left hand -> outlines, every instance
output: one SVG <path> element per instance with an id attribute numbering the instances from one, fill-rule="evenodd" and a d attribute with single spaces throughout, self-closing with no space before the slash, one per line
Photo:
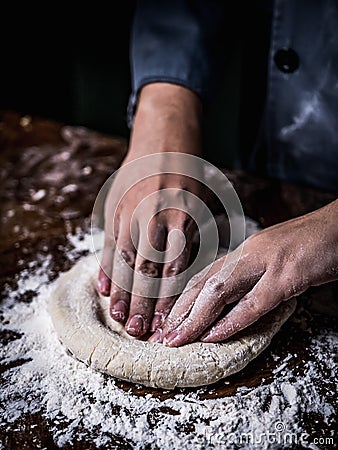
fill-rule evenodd
<path id="1" fill-rule="evenodd" d="M 223 341 L 251 324 L 282 302 L 302 293 L 311 286 L 318 285 L 338 279 L 338 200 L 316 211 L 266 229 L 248 238 L 244 243 L 243 248 L 239 247 L 235 252 L 242 251 L 237 264 L 233 271 L 229 270 L 229 255 L 219 259 L 213 265 L 207 277 L 202 278 L 191 290 L 188 285 L 167 318 L 162 329 L 157 331 L 149 340 L 153 342 L 162 342 L 166 345 L 175 347 L 190 343 L 199 338 L 203 342 L 216 342 Z M 225 305 L 239 301 L 225 316 L 220 318 Z"/>

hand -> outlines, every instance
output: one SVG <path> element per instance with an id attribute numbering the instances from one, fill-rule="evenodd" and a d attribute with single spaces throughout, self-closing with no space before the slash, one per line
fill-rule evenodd
<path id="1" fill-rule="evenodd" d="M 160 326 L 172 307 L 177 297 L 166 292 L 161 279 L 176 276 L 188 267 L 192 238 L 195 231 L 194 222 L 188 214 L 184 212 L 190 202 L 184 199 L 190 191 L 198 196 L 198 185 L 194 180 L 176 175 L 157 175 L 138 182 L 130 189 L 117 207 L 115 200 L 121 198 L 120 191 L 126 184 L 125 172 L 114 181 L 106 202 L 106 214 L 105 243 L 102 261 L 102 269 L 99 278 L 102 293 L 111 297 L 110 305 L 112 318 L 126 324 L 126 329 L 132 336 L 141 336 L 149 330 L 154 331 Z M 171 208 L 158 211 L 165 207 L 164 189 L 171 189 L 171 203 L 175 204 L 175 209 Z M 162 252 L 163 260 L 158 258 L 157 252 Z M 127 167 L 129 175 L 132 168 Z M 189 209 L 193 214 L 193 205 Z M 142 161 L 137 165 L 142 165 Z"/>
<path id="2" fill-rule="evenodd" d="M 282 302 L 302 293 L 311 286 L 318 285 L 338 279 L 338 200 L 318 210 L 292 220 L 273 226 L 254 235 L 246 240 L 243 247 L 236 250 L 240 259 L 232 272 L 228 262 L 236 254 L 230 254 L 216 261 L 207 277 L 202 278 L 194 287 L 186 289 L 176 303 L 165 322 L 163 329 L 158 331 L 149 339 L 154 342 L 162 342 L 169 346 L 180 346 L 191 342 L 199 338 L 203 342 L 216 342 L 223 341 L 251 324 Z M 225 306 L 235 302 L 239 302 L 225 315 L 221 316 Z"/>
<path id="3" fill-rule="evenodd" d="M 188 264 L 192 236 L 195 230 L 193 220 L 184 210 L 193 212 L 194 206 L 186 203 L 187 194 L 192 193 L 199 196 L 199 185 L 193 179 L 179 175 L 164 173 L 166 168 L 166 152 L 171 151 L 198 154 L 200 149 L 200 102 L 196 95 L 182 87 L 163 83 L 157 83 L 143 87 L 136 116 L 129 151 L 121 171 L 117 176 L 108 195 L 105 208 L 105 241 L 101 266 L 98 281 L 98 289 L 101 294 L 111 296 L 110 311 L 112 318 L 124 324 L 128 333 L 137 337 L 143 336 L 148 330 L 154 331 L 160 326 L 171 309 L 177 297 L 165 291 L 161 280 L 183 272 Z M 159 212 L 166 204 L 162 193 L 164 189 L 174 189 L 171 207 Z M 160 174 L 140 180 L 150 165 L 152 172 Z M 183 235 L 187 244 L 179 255 L 178 249 L 182 247 Z M 163 252 L 164 260 L 159 261 L 155 252 Z M 142 156 L 148 156 L 145 167 L 143 161 Z M 159 153 L 159 158 L 154 157 L 153 153 Z M 131 186 L 132 187 L 123 195 L 124 191 Z M 147 203 L 141 203 L 147 198 Z"/>

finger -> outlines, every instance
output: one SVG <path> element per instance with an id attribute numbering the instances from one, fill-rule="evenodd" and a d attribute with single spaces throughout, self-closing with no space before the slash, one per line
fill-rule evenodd
<path id="1" fill-rule="evenodd" d="M 155 306 L 154 316 L 152 322 L 150 330 L 154 331 L 161 327 L 165 319 L 168 315 L 178 297 L 177 290 L 183 289 L 186 281 L 182 274 L 188 266 L 191 252 L 192 238 L 195 229 L 190 224 L 190 220 L 187 224 L 187 217 L 185 214 L 182 218 L 180 226 L 175 229 L 179 229 L 184 237 L 184 243 L 177 235 L 171 240 L 170 244 L 167 241 L 167 250 L 169 246 L 173 249 L 174 254 L 176 253 L 176 249 L 180 249 L 183 243 L 183 248 L 179 256 L 172 261 L 168 257 L 168 253 L 166 253 L 166 257 L 162 271 L 162 278 L 159 296 Z"/>
<path id="2" fill-rule="evenodd" d="M 209 266 L 191 278 L 180 297 L 178 298 L 166 319 L 163 325 L 162 330 L 163 337 L 169 334 L 181 324 L 188 316 L 205 284 L 209 277 L 215 274 L 220 270 L 224 263 L 224 258 L 217 260 L 210 266 Z"/>
<path id="3" fill-rule="evenodd" d="M 130 306 L 129 317 L 126 326 L 126 330 L 131 336 L 139 337 L 143 335 L 148 331 L 153 314 L 155 302 L 158 295 L 162 270 L 162 262 L 157 260 L 159 257 L 156 251 L 163 252 L 166 239 L 166 234 L 165 227 L 153 219 L 149 225 L 148 230 L 140 234 L 140 241 L 138 246 L 135 264 L 135 269 Z"/>
<path id="4" fill-rule="evenodd" d="M 181 324 L 175 329 L 164 337 L 164 344 L 170 346 L 180 346 L 192 342 L 198 338 L 217 318 L 222 313 L 224 306 L 240 299 L 251 289 L 262 275 L 260 270 L 253 270 L 248 273 L 247 263 L 241 262 L 231 274 L 227 276 L 228 271 L 226 266 L 220 270 L 217 274 L 208 279 L 198 296 L 189 314 Z"/>
<path id="5" fill-rule="evenodd" d="M 179 346 L 194 341 L 221 313 L 225 304 L 221 297 L 213 296 L 212 292 L 209 292 L 210 297 L 205 296 L 203 292 L 209 287 L 207 286 L 202 289 L 193 303 L 188 314 L 180 324 L 180 325 L 162 337 L 164 344 L 168 346 Z"/>
<path id="6" fill-rule="evenodd" d="M 105 296 L 109 296 L 111 288 L 111 276 L 113 263 L 114 253 L 114 246 L 109 240 L 105 240 L 98 277 L 98 281 L 97 285 L 98 291 L 101 295 Z"/>
<path id="7" fill-rule="evenodd" d="M 161 328 L 164 322 L 170 311 L 175 303 L 177 296 L 174 296 L 170 297 L 166 297 L 158 299 L 155 305 L 155 307 L 152 322 L 151 320 L 150 331 L 154 333 L 157 329 Z"/>
<path id="8" fill-rule="evenodd" d="M 256 321 L 262 316 L 277 306 L 283 299 L 283 294 L 281 290 L 277 289 L 275 285 L 271 282 L 271 278 L 266 273 L 250 292 L 242 298 L 239 302 L 224 318 L 219 321 L 201 337 L 201 342 L 218 342 L 226 339 L 238 332 L 244 329 Z"/>
<path id="9" fill-rule="evenodd" d="M 161 329 L 162 339 L 169 334 L 175 330 L 189 315 L 199 294 L 203 287 L 203 283 L 202 282 L 189 289 L 184 291 L 181 295 L 176 301 L 167 317 L 166 318 Z"/>
<path id="10" fill-rule="evenodd" d="M 113 222 L 109 221 L 106 221 L 105 230 L 104 246 L 101 261 L 99 273 L 98 278 L 98 290 L 100 294 L 105 296 L 109 296 L 111 289 L 111 282 L 113 262 L 115 249 L 119 226 L 119 219 L 114 217 Z"/>
<path id="11" fill-rule="evenodd" d="M 131 238 L 129 230 L 129 227 L 122 227 L 117 242 L 117 246 L 114 257 L 112 280 L 110 296 L 110 314 L 113 319 L 123 323 L 127 320 L 130 302 L 130 293 L 132 289 L 134 264 L 135 266 L 136 251 Z"/>
<path id="12" fill-rule="evenodd" d="M 176 296 L 166 298 L 162 298 L 157 301 L 155 306 L 155 310 L 151 324 L 150 331 L 154 333 L 148 340 L 148 342 L 162 343 L 164 337 L 162 327 L 166 318 L 170 312 L 176 301 L 178 297 Z"/>

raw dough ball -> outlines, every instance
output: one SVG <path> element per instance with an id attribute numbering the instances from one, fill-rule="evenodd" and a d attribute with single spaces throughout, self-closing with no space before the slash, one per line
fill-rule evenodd
<path id="1" fill-rule="evenodd" d="M 153 387 L 172 389 L 176 387 L 187 387 L 208 385 L 239 371 L 268 346 L 272 338 L 278 331 L 282 325 L 294 311 L 296 303 L 295 299 L 283 303 L 273 311 L 266 315 L 239 335 L 222 343 L 194 343 L 177 348 L 169 348 L 160 344 L 146 342 L 130 337 L 119 323 L 112 320 L 109 315 L 109 299 L 100 297 L 95 288 L 99 264 L 94 254 L 80 261 L 68 272 L 60 276 L 50 301 L 49 308 L 55 329 L 62 343 L 74 357 L 95 369 L 109 374 L 117 378 Z"/>

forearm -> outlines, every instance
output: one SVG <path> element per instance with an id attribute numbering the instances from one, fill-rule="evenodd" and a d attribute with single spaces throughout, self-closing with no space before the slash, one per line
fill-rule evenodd
<path id="1" fill-rule="evenodd" d="M 314 235 L 317 239 L 317 246 L 316 258 L 310 266 L 309 271 L 310 275 L 314 271 L 317 276 L 314 276 L 314 281 L 311 285 L 317 285 L 328 282 L 333 281 L 338 279 L 338 207 L 338 200 L 335 200 L 322 208 L 312 213 L 312 218 L 318 217 L 317 222 L 314 220 L 315 225 L 314 228 L 318 233 Z M 323 271 L 315 270 L 314 266 L 323 267 Z M 313 244 L 311 241 L 309 245 Z"/>
<path id="2" fill-rule="evenodd" d="M 134 122 L 127 159 L 129 161 L 138 157 L 153 153 L 170 151 L 171 152 L 182 152 L 197 155 L 201 154 L 201 125 L 202 107 L 201 102 L 198 96 L 190 90 L 178 85 L 166 83 L 153 83 L 143 87 L 140 94 L 139 100 Z"/>

